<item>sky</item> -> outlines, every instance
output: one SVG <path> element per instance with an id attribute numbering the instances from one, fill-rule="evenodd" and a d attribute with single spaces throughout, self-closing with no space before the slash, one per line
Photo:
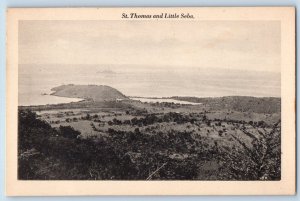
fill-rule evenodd
<path id="1" fill-rule="evenodd" d="M 242 70 L 280 72 L 280 42 L 280 21 L 141 21 L 36 21 L 19 21 L 19 64 L 99 64 L 122 65 L 162 67 L 172 67 L 176 66 L 188 68 L 216 68 Z"/>

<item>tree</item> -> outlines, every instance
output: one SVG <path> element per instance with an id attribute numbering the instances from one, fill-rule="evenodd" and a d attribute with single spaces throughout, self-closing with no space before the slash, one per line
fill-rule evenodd
<path id="1" fill-rule="evenodd" d="M 74 139 L 78 137 L 80 134 L 80 132 L 75 130 L 70 126 L 60 126 L 59 129 L 61 136 L 65 137 L 66 138 Z"/>
<path id="2" fill-rule="evenodd" d="M 265 129 L 263 133 L 262 131 L 257 129 L 260 136 L 256 137 L 252 133 L 252 147 L 249 147 L 242 141 L 237 137 L 233 135 L 231 135 L 236 142 L 243 148 L 239 150 L 233 150 L 231 154 L 227 154 L 224 159 L 230 169 L 229 174 L 232 178 L 240 180 L 280 180 L 281 176 L 281 147 L 280 149 L 281 142 L 280 138 L 281 132 L 281 126 L 280 121 L 273 125 L 272 130 L 268 133 Z"/>
<path id="3" fill-rule="evenodd" d="M 48 123 L 37 118 L 37 114 L 29 110 L 19 110 L 18 115 L 19 120 L 18 123 L 18 147 L 19 153 L 21 150 L 25 150 L 33 148 L 36 145 L 40 147 L 46 139 L 47 140 L 54 133 L 51 128 L 51 127 Z"/>
<path id="4" fill-rule="evenodd" d="M 137 134 L 141 133 L 140 132 L 139 128 L 135 128 L 134 132 Z"/>
<path id="5" fill-rule="evenodd" d="M 90 114 L 88 112 L 85 118 L 86 120 L 90 120 L 91 118 Z"/>

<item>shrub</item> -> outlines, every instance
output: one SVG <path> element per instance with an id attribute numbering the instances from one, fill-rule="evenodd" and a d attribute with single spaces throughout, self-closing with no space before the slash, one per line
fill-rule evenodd
<path id="1" fill-rule="evenodd" d="M 78 137 L 80 134 L 80 132 L 75 130 L 70 126 L 60 126 L 59 129 L 59 131 L 61 135 L 62 136 L 66 138 L 74 139 Z"/>

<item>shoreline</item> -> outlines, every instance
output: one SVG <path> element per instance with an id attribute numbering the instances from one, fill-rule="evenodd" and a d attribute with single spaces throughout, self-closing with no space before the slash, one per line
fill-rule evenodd
<path id="1" fill-rule="evenodd" d="M 242 112 L 267 113 L 275 113 L 281 111 L 281 98 L 268 97 L 264 98 L 253 97 L 231 96 L 232 97 L 210 98 L 182 97 L 173 97 L 180 101 L 188 101 L 192 103 L 201 103 L 199 104 L 182 104 L 174 103 L 174 101 L 164 102 L 165 101 L 160 102 L 155 100 L 158 100 L 153 98 L 154 102 L 149 102 L 149 100 L 144 101 L 130 99 L 118 100 L 104 100 L 100 101 L 86 100 L 82 100 L 77 102 L 73 102 L 56 104 L 37 105 L 23 106 L 19 105 L 17 109 L 26 109 L 39 111 L 40 110 L 50 110 L 73 109 L 94 109 L 98 110 L 100 108 L 104 109 L 113 108 L 116 110 L 125 108 L 130 109 L 133 107 L 143 110 L 143 108 L 161 108 L 166 107 L 175 108 L 179 110 L 183 110 L 187 108 L 191 109 L 192 108 L 196 109 L 205 107 L 216 110 L 234 110 Z"/>
<path id="2" fill-rule="evenodd" d="M 220 99 L 224 98 L 244 98 L 265 99 L 280 99 L 281 101 L 281 97 L 265 97 L 245 96 L 230 96 L 210 97 L 206 97 L 186 96 L 181 96 L 161 97 L 155 97 L 135 96 L 127 96 L 128 99 L 121 99 L 109 100 L 95 101 L 91 99 L 85 98 L 76 98 L 72 97 L 62 96 L 51 94 L 47 94 L 47 96 L 57 97 L 59 98 L 76 99 L 80 99 L 77 101 L 66 102 L 56 103 L 39 104 L 35 105 L 18 105 L 18 107 L 33 107 L 52 106 L 66 104 L 70 104 L 86 102 L 107 102 L 122 101 L 126 100 L 127 101 L 141 101 L 142 103 L 146 103 L 146 101 L 144 102 L 140 100 L 134 100 L 140 98 L 138 99 L 160 100 L 170 100 L 179 101 L 181 100 L 185 102 L 190 103 L 193 105 L 193 103 L 202 103 L 196 101 L 201 101 L 205 102 L 208 100 Z M 188 100 L 188 99 L 192 99 L 193 100 Z M 162 102 L 159 103 L 163 103 L 163 101 Z M 184 105 L 184 103 L 181 104 Z"/>

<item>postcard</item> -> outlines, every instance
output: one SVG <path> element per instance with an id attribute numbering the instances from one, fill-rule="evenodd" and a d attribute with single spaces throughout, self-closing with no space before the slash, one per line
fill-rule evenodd
<path id="1" fill-rule="evenodd" d="M 6 194 L 11 196 L 106 195 L 295 195 L 295 53 L 295 8 L 291 7 L 141 7 L 137 8 L 8 8 L 7 13 L 7 79 Z"/>

